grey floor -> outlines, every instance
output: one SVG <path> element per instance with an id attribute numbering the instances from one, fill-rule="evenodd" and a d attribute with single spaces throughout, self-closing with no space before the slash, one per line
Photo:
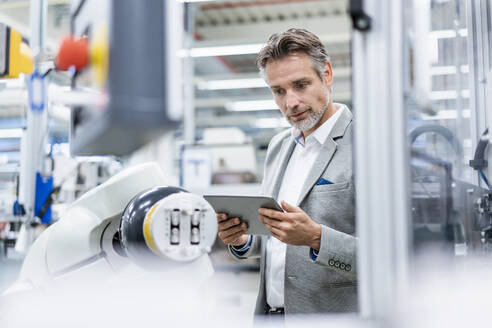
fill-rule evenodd
<path id="1" fill-rule="evenodd" d="M 0 260 L 0 295 L 16 280 L 21 268 L 22 262 L 21 260 L 13 260 L 9 259 L 7 260 L 3 259 L 5 260 Z"/>
<path id="2" fill-rule="evenodd" d="M 237 310 L 244 313 L 253 313 L 259 282 L 259 274 L 257 271 L 245 270 L 216 270 L 211 282 L 211 287 L 218 292 L 217 302 L 231 305 Z M 22 264 L 21 260 L 4 259 L 0 261 L 0 295 L 15 282 L 19 274 Z"/>

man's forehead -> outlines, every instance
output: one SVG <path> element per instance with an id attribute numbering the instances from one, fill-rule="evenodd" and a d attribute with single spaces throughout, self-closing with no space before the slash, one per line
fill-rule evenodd
<path id="1" fill-rule="evenodd" d="M 265 70 L 268 70 L 270 68 L 275 67 L 279 65 L 287 65 L 291 63 L 295 63 L 300 65 L 304 65 L 311 64 L 311 60 L 310 58 L 306 53 L 302 52 L 292 52 L 280 58 L 272 59 L 268 60 L 265 66 Z"/>
<path id="2" fill-rule="evenodd" d="M 265 75 L 266 81 L 271 87 L 275 87 L 278 84 L 292 83 L 304 79 L 309 79 L 318 75 L 308 55 L 299 51 L 298 53 L 292 53 L 279 59 L 268 61 L 265 67 Z"/>

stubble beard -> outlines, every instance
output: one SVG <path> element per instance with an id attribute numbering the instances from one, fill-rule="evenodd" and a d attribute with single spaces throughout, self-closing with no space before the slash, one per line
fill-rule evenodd
<path id="1" fill-rule="evenodd" d="M 287 115 L 287 120 L 291 126 L 292 126 L 298 130 L 303 131 L 307 131 L 311 129 L 320 121 L 327 109 L 329 104 L 329 101 L 330 97 L 328 97 L 326 104 L 318 111 L 314 110 L 313 108 L 309 108 L 308 111 L 308 117 L 304 119 L 299 121 L 295 121 Z"/>

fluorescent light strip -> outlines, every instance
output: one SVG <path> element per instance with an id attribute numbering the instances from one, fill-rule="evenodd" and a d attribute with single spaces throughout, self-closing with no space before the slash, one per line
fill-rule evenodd
<path id="1" fill-rule="evenodd" d="M 245 44 L 241 45 L 222 46 L 210 47 L 204 47 L 192 48 L 189 52 L 192 57 L 202 57 L 225 56 L 235 55 L 250 54 L 257 54 L 262 48 L 263 44 Z M 182 53 L 186 54 L 186 49 Z"/>
<path id="2" fill-rule="evenodd" d="M 250 111 L 271 110 L 278 110 L 278 106 L 276 104 L 273 100 L 254 100 L 252 101 L 241 101 L 226 103 L 225 108 L 229 111 Z"/>
<path id="3" fill-rule="evenodd" d="M 24 78 L 24 74 L 21 74 L 21 77 L 17 78 L 9 79 L 0 79 L 0 84 L 5 87 L 8 88 L 23 88 L 25 85 Z"/>
<path id="4" fill-rule="evenodd" d="M 0 129 L 0 139 L 21 138 L 22 136 L 22 131 L 24 131 L 20 128 L 15 128 L 13 129 Z"/>
<path id="5" fill-rule="evenodd" d="M 196 82 L 198 89 L 203 90 L 224 90 L 233 89 L 256 88 L 267 88 L 268 86 L 264 79 L 260 78 L 244 78 L 240 79 L 229 79 L 209 80 L 205 80 Z M 333 75 L 336 77 L 350 77 L 351 71 L 351 67 L 343 67 L 339 68 L 335 68 L 333 71 Z"/>
<path id="6" fill-rule="evenodd" d="M 231 89 L 254 88 L 264 88 L 268 86 L 262 78 L 252 78 L 250 79 L 228 79 L 220 80 L 202 81 L 198 83 L 198 88 L 201 90 L 222 90 Z"/>
<path id="7" fill-rule="evenodd" d="M 455 30 L 450 29 L 448 30 L 435 30 L 430 32 L 430 35 L 435 38 L 437 39 L 450 38 L 454 38 L 456 37 L 456 33 Z M 459 28 L 458 33 L 461 37 L 466 37 L 467 35 L 467 29 L 460 29 Z"/>
<path id="8" fill-rule="evenodd" d="M 275 128 L 288 127 L 290 126 L 287 121 L 283 118 L 261 118 L 256 120 L 253 124 L 255 127 L 260 128 Z"/>
<path id="9" fill-rule="evenodd" d="M 452 119 L 456 119 L 457 117 L 457 110 L 453 109 L 449 110 L 441 110 L 435 115 L 425 115 L 422 120 L 433 120 Z M 462 112 L 462 117 L 465 118 L 470 118 L 471 116 L 471 110 L 469 109 L 463 109 Z"/>
<path id="10" fill-rule="evenodd" d="M 441 91 L 432 91 L 430 95 L 430 99 L 433 100 L 446 100 L 455 99 L 457 98 L 457 94 L 456 90 L 445 90 Z M 468 89 L 464 89 L 463 91 L 462 89 L 461 96 L 464 98 L 469 98 L 470 96 L 470 92 Z"/>
<path id="11" fill-rule="evenodd" d="M 430 75 L 449 75 L 456 74 L 456 66 L 433 66 L 435 67 L 431 67 Z M 461 66 L 460 67 L 461 73 L 465 74 L 469 72 L 469 68 L 468 65 L 463 65 Z"/>

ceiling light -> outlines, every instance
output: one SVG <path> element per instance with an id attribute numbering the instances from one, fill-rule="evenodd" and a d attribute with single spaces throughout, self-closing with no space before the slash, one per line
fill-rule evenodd
<path id="1" fill-rule="evenodd" d="M 430 74 L 433 75 L 447 75 L 456 74 L 456 66 L 432 66 L 430 70 Z M 469 72 L 469 68 L 468 65 L 461 65 L 460 68 L 461 73 L 465 74 Z"/>
<path id="2" fill-rule="evenodd" d="M 435 39 L 450 38 L 455 38 L 456 36 L 456 31 L 451 29 L 447 30 L 435 30 L 430 32 L 431 37 L 434 37 Z M 467 29 L 460 29 L 459 28 L 458 33 L 461 37 L 466 37 L 467 35 Z"/>
<path id="3" fill-rule="evenodd" d="M 425 115 L 423 116 L 423 120 L 442 120 L 453 119 L 457 119 L 458 115 L 457 114 L 457 110 L 452 109 L 450 110 L 441 110 L 435 115 Z M 469 109 L 463 109 L 462 112 L 462 117 L 465 118 L 470 118 L 471 116 L 471 110 Z"/>
<path id="4" fill-rule="evenodd" d="M 457 94 L 456 90 L 444 90 L 440 91 L 432 91 L 430 95 L 430 99 L 433 100 L 446 100 L 455 99 L 457 98 Z M 464 98 L 469 98 L 470 96 L 470 91 L 467 89 L 465 89 L 461 91 L 461 97 Z"/>
<path id="5" fill-rule="evenodd" d="M 21 138 L 23 129 L 19 128 L 14 128 L 12 129 L 0 129 L 0 139 L 17 138 Z"/>
<path id="6" fill-rule="evenodd" d="M 252 124 L 257 128 L 281 128 L 288 127 L 290 126 L 288 122 L 283 118 L 262 118 L 255 120 L 256 121 Z"/>
<path id="7" fill-rule="evenodd" d="M 196 82 L 197 88 L 201 90 L 220 90 L 237 89 L 260 88 L 267 88 L 268 86 L 264 79 L 254 77 L 256 78 L 225 79 L 211 80 L 203 80 Z M 351 76 L 351 67 L 340 67 L 333 69 L 333 75 L 337 78 L 345 78 Z"/>
<path id="8" fill-rule="evenodd" d="M 229 111 L 249 111 L 272 110 L 276 110 L 279 108 L 273 100 L 253 100 L 251 101 L 239 101 L 227 103 L 225 104 L 225 108 Z"/>
<path id="9" fill-rule="evenodd" d="M 204 47 L 192 48 L 189 52 L 190 57 L 203 57 L 226 56 L 234 55 L 251 54 L 257 54 L 262 48 L 263 44 L 260 43 L 256 44 L 250 44 L 234 45 L 226 46 Z M 187 55 L 187 51 L 185 50 L 180 53 Z"/>
<path id="10" fill-rule="evenodd" d="M 268 87 L 265 81 L 261 78 L 253 78 L 249 79 L 228 79 L 220 80 L 202 81 L 198 83 L 198 89 L 203 90 L 222 90 L 231 89 L 254 88 L 263 88 Z"/>

